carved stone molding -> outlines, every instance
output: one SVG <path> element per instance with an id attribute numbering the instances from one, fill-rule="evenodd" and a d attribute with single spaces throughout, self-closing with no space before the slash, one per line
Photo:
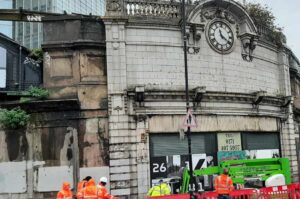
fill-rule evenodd
<path id="1" fill-rule="evenodd" d="M 212 20 L 216 18 L 227 20 L 230 24 L 235 24 L 236 22 L 233 15 L 231 13 L 224 9 L 215 9 L 213 10 L 202 10 L 200 14 L 201 20 L 201 22 L 204 22 Z"/>
<path id="2" fill-rule="evenodd" d="M 204 30 L 204 25 L 200 24 L 197 24 L 189 23 L 186 29 L 187 36 L 188 42 L 187 52 L 190 54 L 198 54 L 200 50 L 200 41 L 202 37 L 202 34 Z"/>
<path id="3" fill-rule="evenodd" d="M 110 0 L 112 1 L 108 1 L 106 9 L 108 11 L 112 11 L 114 12 L 123 10 L 121 8 L 121 6 L 119 0 Z"/>
<path id="4" fill-rule="evenodd" d="M 124 1 L 122 0 L 107 0 L 106 11 L 106 15 L 109 16 L 118 16 L 123 15 L 124 7 Z"/>
<path id="5" fill-rule="evenodd" d="M 201 102 L 240 102 L 252 104 L 255 99 L 258 95 L 255 93 L 244 94 L 240 93 L 229 93 L 217 92 L 205 91 L 202 96 L 201 98 Z M 185 100 L 185 92 L 183 91 L 153 91 L 145 90 L 145 102 L 158 102 L 165 101 L 180 102 Z M 261 104 L 266 104 L 275 106 L 280 107 L 284 104 L 284 97 L 280 96 L 279 97 L 269 96 L 265 95 L 263 99 L 262 98 Z M 135 97 L 135 92 L 133 91 L 128 91 L 128 97 L 132 99 L 136 98 Z M 193 96 L 195 93 L 195 91 L 190 91 L 190 96 Z"/>
<path id="6" fill-rule="evenodd" d="M 242 46 L 242 58 L 246 61 L 251 62 L 253 59 L 253 53 L 256 47 L 258 39 L 258 36 L 254 34 L 250 33 L 242 33 L 244 34 L 240 35 L 239 36 L 241 40 Z"/>
<path id="7" fill-rule="evenodd" d="M 148 116 L 145 114 L 136 114 L 138 115 L 134 115 L 134 117 L 135 121 L 140 122 L 145 122 L 147 120 Z"/>

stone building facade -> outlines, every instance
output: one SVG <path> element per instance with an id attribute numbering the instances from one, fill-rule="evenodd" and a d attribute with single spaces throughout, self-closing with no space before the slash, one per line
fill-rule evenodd
<path id="1" fill-rule="evenodd" d="M 197 125 L 192 130 L 192 141 L 192 151 L 212 156 L 215 161 L 224 133 L 234 134 L 241 139 L 239 143 L 242 150 L 256 150 L 277 149 L 282 157 L 288 157 L 291 163 L 293 181 L 299 181 L 298 161 L 296 154 L 296 142 L 299 136 L 295 133 L 295 124 L 293 118 L 293 105 L 291 96 L 290 71 L 292 61 L 299 68 L 298 61 L 284 43 L 279 44 L 269 39 L 267 30 L 255 25 L 243 7 L 234 1 L 228 0 L 219 1 L 203 0 L 188 5 L 187 11 L 188 55 L 189 80 L 192 109 Z M 141 1 L 112 1 L 107 2 L 107 14 L 103 19 L 106 29 L 107 75 L 108 79 L 110 159 L 111 193 L 118 195 L 142 198 L 152 183 L 157 164 L 161 163 L 159 167 L 170 162 L 158 161 L 161 156 L 185 155 L 187 151 L 176 139 L 185 128 L 183 122 L 186 113 L 184 88 L 185 84 L 184 74 L 183 37 L 182 39 L 180 4 L 175 2 L 169 3 L 159 1 L 152 4 Z"/>
<path id="2" fill-rule="evenodd" d="M 4 129 L 0 127 L 0 174 L 1 178 L 0 187 L 0 199 L 10 198 L 29 199 L 49 199 L 56 198 L 57 191 L 61 189 L 62 181 L 69 181 L 75 194 L 78 181 L 89 175 L 97 180 L 103 176 L 109 176 L 108 114 L 106 66 L 105 61 L 105 33 L 104 24 L 100 21 L 89 17 L 75 16 L 63 16 L 54 19 L 50 19 L 44 23 L 45 39 L 43 46 L 44 54 L 44 85 L 51 93 L 49 99 L 40 101 L 30 101 L 22 104 L 16 95 L 12 101 L 1 98 L 0 107 L 10 109 L 14 107 L 20 107 L 32 116 L 26 129 Z"/>
<path id="3" fill-rule="evenodd" d="M 44 86 L 51 91 L 50 100 L 23 104 L 0 104 L 1 107 L 21 106 L 34 116 L 27 130 L 15 134 L 20 142 L 13 143 L 20 148 L 19 154 L 8 152 L 12 149 L 5 145 L 7 134 L 4 130 L 0 131 L 0 145 L 5 153 L 0 154 L 0 168 L 20 168 L 26 177 L 25 182 L 22 177 L 11 194 L 7 194 L 10 189 L 0 190 L 0 199 L 12 196 L 16 198 L 53 198 L 62 180 L 69 179 L 73 184 L 86 175 L 91 175 L 95 178 L 105 175 L 110 179 L 110 192 L 120 198 L 145 198 L 148 189 L 158 178 L 170 178 L 170 167 L 178 168 L 186 163 L 187 142 L 184 138 L 186 109 L 181 5 L 178 1 L 108 0 L 105 17 L 99 18 L 84 16 L 62 16 L 50 18 L 44 22 Z M 218 164 L 220 151 L 235 151 L 244 153 L 244 158 L 260 158 L 262 153 L 272 157 L 282 156 L 290 159 L 293 182 L 299 181 L 299 173 L 296 144 L 299 140 L 297 108 L 297 98 L 291 97 L 298 94 L 295 88 L 299 85 L 299 62 L 289 48 L 281 41 L 274 41 L 268 37 L 269 31 L 256 25 L 241 5 L 231 0 L 202 0 L 187 4 L 188 59 L 190 107 L 196 124 L 192 129 L 192 152 L 196 169 Z M 230 137 L 227 143 L 226 136 Z"/>

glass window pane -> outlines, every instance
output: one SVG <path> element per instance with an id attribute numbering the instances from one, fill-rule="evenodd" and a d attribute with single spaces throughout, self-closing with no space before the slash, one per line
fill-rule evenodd
<path id="1" fill-rule="evenodd" d="M 33 0 L 32 3 L 32 9 L 34 10 L 38 10 L 39 9 L 38 5 L 39 7 L 38 2 L 38 0 Z"/>
<path id="2" fill-rule="evenodd" d="M 7 57 L 6 53 L 6 49 L 5 49 L 1 47 L 0 48 L 0 69 L 5 69 L 6 67 L 6 61 Z"/>
<path id="3" fill-rule="evenodd" d="M 6 70 L 0 69 L 0 88 L 5 88 L 6 86 Z"/>
<path id="4" fill-rule="evenodd" d="M 5 88 L 6 86 L 6 72 L 7 58 L 6 49 L 5 49 L 1 47 L 0 48 L 0 88 Z"/>

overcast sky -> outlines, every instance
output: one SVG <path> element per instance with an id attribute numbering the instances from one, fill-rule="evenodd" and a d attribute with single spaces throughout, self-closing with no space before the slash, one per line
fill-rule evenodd
<path id="1" fill-rule="evenodd" d="M 299 12 L 300 4 L 300 0 L 247 0 L 247 2 L 258 2 L 262 4 L 263 5 L 267 5 L 272 11 L 277 20 L 276 19 L 276 23 L 280 26 L 278 27 L 282 27 L 285 29 L 283 31 L 287 38 L 287 42 L 288 46 L 292 49 L 297 58 L 300 59 L 300 10 Z"/>
<path id="2" fill-rule="evenodd" d="M 0 32 L 6 35 L 11 37 L 12 35 L 12 22 L 2 21 L 0 21 Z M 12 1 L 10 0 L 0 0 L 0 9 L 3 9 L 12 8 Z"/>

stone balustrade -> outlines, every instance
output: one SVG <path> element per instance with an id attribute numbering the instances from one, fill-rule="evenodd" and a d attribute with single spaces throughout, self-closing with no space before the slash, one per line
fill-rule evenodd
<path id="1" fill-rule="evenodd" d="M 271 34 L 272 34 L 272 31 L 266 27 L 261 25 L 256 24 L 257 30 L 259 35 L 264 36 L 262 37 L 266 37 Z"/>
<path id="2" fill-rule="evenodd" d="M 124 2 L 127 10 L 127 15 L 132 16 L 153 16 L 160 17 L 175 18 L 179 18 L 180 16 L 181 10 L 180 3 L 175 1 L 159 1 L 139 0 L 128 0 Z"/>

